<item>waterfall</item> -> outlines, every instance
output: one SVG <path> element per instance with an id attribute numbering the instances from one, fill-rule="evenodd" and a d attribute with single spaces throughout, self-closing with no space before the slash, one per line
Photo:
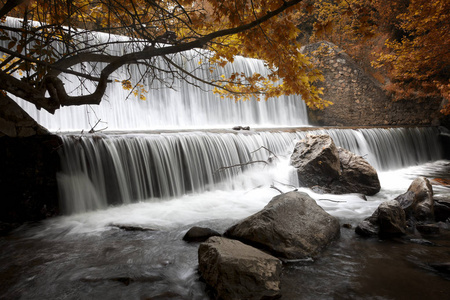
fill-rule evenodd
<path id="1" fill-rule="evenodd" d="M 103 208 L 112 205 L 177 197 L 187 193 L 198 193 L 217 188 L 232 189 L 236 182 L 236 176 L 254 168 L 268 167 L 263 163 L 271 154 L 281 158 L 280 164 L 286 164 L 296 141 L 304 137 L 307 133 L 320 134 L 329 134 L 337 145 L 363 156 L 380 171 L 414 165 L 441 158 L 442 154 L 437 128 L 376 128 L 374 129 L 336 129 L 289 132 L 260 132 L 232 133 L 191 132 L 148 134 L 95 135 L 85 136 L 63 135 L 62 170 L 58 176 L 63 210 L 67 213 L 81 212 Z M 254 165 L 251 161 L 261 161 Z"/>
<path id="2" fill-rule="evenodd" d="M 96 130 L 106 128 L 110 131 L 140 131 L 160 129 L 197 128 L 230 128 L 236 125 L 256 127 L 273 127 L 302 126 L 308 124 L 305 104 L 299 96 L 285 96 L 263 100 L 238 101 L 222 99 L 212 91 L 212 86 L 182 74 L 173 75 L 173 66 L 162 58 L 155 58 L 147 62 L 156 68 L 149 72 L 144 66 L 134 65 L 121 68 L 111 75 L 112 80 L 100 105 L 62 107 L 53 115 L 42 110 L 38 111 L 34 105 L 19 99 L 15 99 L 27 113 L 39 123 L 51 131 L 60 132 L 90 130 L 99 122 Z M 256 73 L 266 75 L 268 71 L 262 60 L 239 57 L 235 57 L 234 62 L 223 67 L 206 65 L 202 63 L 210 53 L 202 49 L 198 49 L 167 56 L 168 60 L 184 68 L 187 72 L 205 80 L 220 80 L 222 75 L 228 76 L 236 71 L 248 75 Z M 81 48 L 87 45 L 102 45 L 109 43 L 108 47 L 101 50 L 116 55 L 121 55 L 132 51 L 131 47 L 139 47 L 139 43 L 124 43 L 128 38 L 103 33 L 86 31 L 79 34 Z M 83 81 L 72 75 L 60 75 L 68 92 L 73 95 L 91 94 L 96 87 L 91 82 Z M 131 78 L 143 86 L 137 97 L 130 94 L 130 90 L 123 89 L 120 82 Z M 72 69 L 79 72 L 87 71 L 98 74 L 105 65 L 101 63 L 93 64 L 84 63 L 76 65 Z M 6 26 L 21 27 L 21 19 L 7 18 Z M 54 44 L 55 49 L 62 46 Z M 146 100 L 140 100 L 141 95 Z"/>
<path id="3" fill-rule="evenodd" d="M 308 124 L 305 105 L 298 95 L 260 101 L 236 102 L 222 99 L 213 93 L 210 86 L 194 78 L 172 74 L 171 63 L 175 63 L 196 77 L 208 80 L 216 80 L 236 72 L 266 75 L 268 71 L 261 60 L 236 57 L 233 63 L 221 68 L 217 66 L 203 66 L 201 59 L 209 55 L 204 49 L 197 49 L 168 56 L 170 63 L 161 58 L 155 58 L 146 62 L 156 67 L 149 72 L 141 66 L 135 65 L 119 69 L 111 76 L 112 82 L 109 86 L 101 104 L 97 106 L 63 107 L 53 115 L 37 110 L 29 103 L 16 99 L 21 106 L 42 125 L 53 131 L 62 132 L 81 132 L 89 130 L 107 128 L 108 134 L 82 135 L 62 134 L 64 145 L 61 154 L 62 169 L 58 176 L 61 206 L 66 213 L 76 213 L 104 208 L 108 206 L 158 199 L 167 199 L 191 193 L 198 193 L 219 188 L 232 189 L 238 185 L 240 175 L 264 166 L 270 155 L 277 156 L 280 160 L 275 167 L 289 173 L 288 159 L 296 141 L 304 137 L 307 131 L 287 132 L 273 132 L 247 131 L 238 133 L 224 130 L 220 132 L 184 131 L 185 129 L 218 128 L 230 128 L 236 125 L 255 127 L 300 127 Z M 379 128 L 375 129 L 340 129 L 312 130 L 317 134 L 326 133 L 332 137 L 336 144 L 364 157 L 379 170 L 395 169 L 439 159 L 442 155 L 436 128 Z M 101 45 L 113 40 L 121 43 L 113 43 L 104 49 L 108 54 L 120 55 L 132 51 L 131 47 L 141 47 L 140 43 L 127 43 L 127 38 L 100 33 L 86 31 L 79 33 L 81 49 L 87 45 Z M 73 75 L 61 75 L 67 90 L 76 95 L 91 93 L 96 87 L 91 83 L 81 81 Z M 147 100 L 140 100 L 122 88 L 120 81 L 133 78 L 144 88 L 137 94 Z M 87 63 L 74 66 L 73 70 L 97 73 L 105 66 L 101 64 L 92 65 Z M 5 21 L 8 26 L 21 27 L 20 20 L 9 18 Z M 136 133 L 159 130 L 165 133 Z M 185 132 L 170 132 L 181 129 Z"/>

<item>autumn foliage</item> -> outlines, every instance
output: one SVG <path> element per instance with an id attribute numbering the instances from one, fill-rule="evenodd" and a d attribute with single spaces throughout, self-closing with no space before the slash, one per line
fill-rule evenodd
<path id="1" fill-rule="evenodd" d="M 109 77 L 116 69 L 133 64 L 142 64 L 150 75 L 155 68 L 154 59 L 158 57 L 165 60 L 170 69 L 169 75 L 188 78 L 190 82 L 201 81 L 209 83 L 214 91 L 224 97 L 230 97 L 236 100 L 245 100 L 250 98 L 265 99 L 282 95 L 299 94 L 310 107 L 322 108 L 330 103 L 320 98 L 321 91 L 314 86 L 314 82 L 322 79 L 321 75 L 299 50 L 300 45 L 296 40 L 300 30 L 296 27 L 296 13 L 303 8 L 301 0 L 242 0 L 230 1 L 208 0 L 199 1 L 189 0 L 74 0 L 70 1 L 56 0 L 2 0 L 3 5 L 0 16 L 12 16 L 21 18 L 21 27 L 12 27 L 0 22 L 0 39 L 4 41 L 0 49 L 2 56 L 0 79 L 6 83 L 1 86 L 4 91 L 33 103 L 39 108 L 43 108 L 51 112 L 63 105 L 96 104 L 100 102 L 107 85 L 116 83 Z M 236 55 L 263 59 L 269 71 L 267 75 L 235 73 L 227 78 L 195 77 L 172 59 L 172 55 L 195 49 L 203 56 L 202 62 L 211 72 L 233 61 Z M 65 73 L 95 84 L 97 89 L 88 95 L 70 95 L 59 78 Z M 135 90 L 141 88 L 138 78 L 120 82 L 125 89 Z M 114 54 L 107 51 L 109 46 L 118 43 L 126 44 L 126 53 Z M 100 43 L 93 38 L 85 37 L 93 31 L 112 36 Z M 96 68 L 73 68 L 88 64 Z M 125 40 L 112 37 L 117 35 L 127 36 Z"/>
<path id="2" fill-rule="evenodd" d="M 322 78 L 321 74 L 299 50 L 301 43 L 328 40 L 338 45 L 355 58 L 361 66 L 376 77 L 396 99 L 435 96 L 450 98 L 449 68 L 450 30 L 449 20 L 450 2 L 446 0 L 314 0 L 236 0 L 232 1 L 212 0 L 70 0 L 0 0 L 0 16 L 4 21 L 7 15 L 20 18 L 22 25 L 14 27 L 0 22 L 0 71 L 1 89 L 5 97 L 7 92 L 52 112 L 64 105 L 99 104 L 108 84 L 120 84 L 137 96 L 142 95 L 139 90 L 145 88 L 136 77 L 116 82 L 110 78 L 113 72 L 128 65 L 139 64 L 147 68 L 144 73 L 157 77 L 155 59 L 163 59 L 170 70 L 165 74 L 193 82 L 200 81 L 210 84 L 211 88 L 222 97 L 229 97 L 236 100 L 261 99 L 283 95 L 299 94 L 310 107 L 323 108 L 331 103 L 320 97 L 322 91 L 313 84 Z M 201 65 L 212 73 L 234 60 L 236 54 L 264 60 L 269 71 L 266 75 L 237 73 L 218 78 L 212 76 L 196 77 L 174 61 L 172 56 L 185 51 L 196 51 L 202 56 Z M 90 94 L 75 96 L 66 91 L 60 78 L 67 74 L 78 77 L 81 82 L 89 82 L 97 87 Z M 126 51 L 118 55 L 107 50 L 113 44 L 126 44 Z M 94 31 L 100 32 L 108 37 L 100 42 L 88 35 Z M 448 104 L 441 112 L 449 114 L 450 108 Z M 118 40 L 117 35 L 127 37 Z"/>
<path id="3" fill-rule="evenodd" d="M 423 0 L 319 0 L 307 2 L 311 9 L 300 17 L 299 27 L 303 30 L 303 38 L 304 42 L 327 40 L 336 44 L 347 52 L 368 72 L 373 74 L 385 87 L 387 91 L 392 94 L 394 100 L 399 99 L 410 99 L 440 96 L 450 101 L 450 2 L 446 0 L 437 0 L 433 1 Z M 448 105 L 441 110 L 446 114 L 450 114 L 450 106 Z"/>

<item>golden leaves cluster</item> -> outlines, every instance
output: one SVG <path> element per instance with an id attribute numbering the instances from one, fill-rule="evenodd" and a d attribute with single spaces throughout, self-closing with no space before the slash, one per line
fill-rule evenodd
<path id="1" fill-rule="evenodd" d="M 251 98 L 266 99 L 283 95 L 301 95 L 303 100 L 311 107 L 322 108 L 330 104 L 330 103 L 320 98 L 321 90 L 317 89 L 313 83 L 323 79 L 318 71 L 304 55 L 299 52 L 301 45 L 296 41 L 299 31 L 296 25 L 296 13 L 303 8 L 300 4 L 288 9 L 278 16 L 274 17 L 252 29 L 228 36 L 215 39 L 208 47 L 215 54 L 209 58 L 209 63 L 224 66 L 229 62 L 233 62 L 234 56 L 239 55 L 263 60 L 269 71 L 264 77 L 260 74 L 247 75 L 242 73 L 233 75 L 228 78 L 223 78 L 215 83 L 220 86 L 214 90 L 222 97 L 228 97 L 237 100 L 247 100 Z M 283 5 L 284 1 L 270 1 L 266 0 L 252 1 L 227 1 L 209 0 L 204 7 L 204 15 L 200 18 L 192 18 L 199 21 L 194 23 L 195 31 L 205 35 L 210 31 L 234 28 L 249 23 L 259 18 L 268 12 L 274 10 Z M 208 22 L 203 18 L 208 15 Z"/>
<path id="2" fill-rule="evenodd" d="M 449 101 L 450 80 L 448 76 L 448 68 L 450 68 L 450 2 L 445 0 L 428 1 L 422 0 L 411 0 L 406 10 L 397 16 L 398 26 L 405 34 L 401 39 L 388 39 L 385 44 L 388 51 L 380 53 L 375 65 L 380 66 L 388 66 L 397 91 L 405 93 L 411 90 L 416 93 L 420 92 L 426 95 L 432 95 L 437 92 Z M 450 114 L 450 108 L 448 105 L 441 111 L 446 114 Z"/>

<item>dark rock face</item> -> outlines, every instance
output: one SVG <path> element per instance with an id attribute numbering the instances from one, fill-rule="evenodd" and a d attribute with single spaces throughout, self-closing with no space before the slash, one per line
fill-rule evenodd
<path id="1" fill-rule="evenodd" d="M 415 196 L 412 205 L 412 209 L 414 217 L 419 221 L 434 220 L 434 205 L 433 192 L 431 184 L 428 179 L 421 177 L 414 179 L 408 190 L 414 192 Z"/>
<path id="2" fill-rule="evenodd" d="M 345 149 L 339 147 L 338 149 L 339 157 L 342 173 L 338 180 L 332 183 L 330 187 L 330 191 L 335 194 L 352 193 L 360 193 L 366 195 L 373 195 L 379 192 L 381 188 L 378 176 L 376 170 L 363 158 Z"/>
<path id="3" fill-rule="evenodd" d="M 412 191 L 407 191 L 406 193 L 402 194 L 395 198 L 396 201 L 399 202 L 399 203 L 403 210 L 405 210 L 406 214 L 409 215 L 412 213 L 412 206 L 414 202 L 415 193 Z"/>
<path id="4" fill-rule="evenodd" d="M 352 193 L 359 193 L 367 195 L 375 195 L 381 188 L 376 170 L 363 158 L 345 149 L 336 147 L 330 136 L 326 135 L 308 135 L 306 138 L 298 142 L 291 157 L 291 164 L 296 168 L 300 185 L 312 188 L 318 191 L 337 194 Z"/>
<path id="5" fill-rule="evenodd" d="M 189 242 L 202 242 L 206 241 L 209 237 L 216 236 L 220 236 L 222 235 L 218 232 L 212 229 L 195 226 L 194 226 L 186 232 L 185 236 L 183 238 L 184 241 Z"/>
<path id="6" fill-rule="evenodd" d="M 433 199 L 435 200 L 434 205 L 434 210 L 435 220 L 439 222 L 439 221 L 446 222 L 448 219 L 450 222 L 450 200 L 443 201 L 438 199 L 439 200 Z"/>
<path id="7" fill-rule="evenodd" d="M 310 187 L 317 185 L 322 186 L 326 186 L 341 175 L 338 150 L 330 136 L 326 135 L 307 135 L 306 138 L 298 142 L 291 157 L 291 163 L 297 170 L 299 180 L 302 185 Z"/>
<path id="8" fill-rule="evenodd" d="M 370 222 L 370 220 L 366 219 L 361 222 L 356 226 L 355 231 L 358 235 L 365 237 L 369 237 L 378 235 L 379 230 L 379 226 L 375 223 L 374 222 Z"/>
<path id="9" fill-rule="evenodd" d="M 290 192 L 274 197 L 264 209 L 233 226 L 225 232 L 225 236 L 238 239 L 244 242 L 267 250 L 279 257 L 290 259 L 296 259 L 309 257 L 317 255 L 334 240 L 338 238 L 340 234 L 340 226 L 338 220 L 324 211 L 314 200 L 305 193 L 297 192 Z"/>
<path id="10" fill-rule="evenodd" d="M 386 238 L 405 234 L 406 224 L 406 220 L 405 213 L 398 201 L 394 200 L 386 201 L 380 204 L 376 211 L 369 217 L 359 223 L 355 229 L 355 233 L 364 237 L 380 236 Z"/>
<path id="11" fill-rule="evenodd" d="M 381 203 L 378 209 L 378 215 L 379 235 L 384 236 L 389 236 L 400 235 L 405 234 L 406 223 L 405 214 L 399 203 L 395 200 L 392 200 Z"/>
<path id="12" fill-rule="evenodd" d="M 383 202 L 371 216 L 360 223 L 354 231 L 361 236 L 370 236 L 377 235 L 387 237 L 404 234 L 408 231 L 410 233 L 414 233 L 414 229 L 423 234 L 437 234 L 441 231 L 439 225 L 432 223 L 436 221 L 446 221 L 448 217 L 448 208 L 444 203 L 446 202 L 435 204 L 433 197 L 433 191 L 429 180 L 422 177 L 417 177 L 411 184 L 407 192 L 397 197 L 393 200 Z M 438 213 L 435 218 L 435 205 L 436 205 Z"/>
<path id="13" fill-rule="evenodd" d="M 1 192 L 0 201 L 0 221 L 8 223 L 20 223 L 28 221 L 34 221 L 58 214 L 59 209 L 58 200 L 58 194 L 56 174 L 59 170 L 59 161 L 58 148 L 61 147 L 62 143 L 59 137 L 54 135 L 41 135 L 32 137 L 22 138 L 0 137 L 0 144 L 0 188 Z"/>
<path id="14" fill-rule="evenodd" d="M 26 113 L 17 103 L 7 96 L 0 93 L 0 137 L 4 136 L 15 137 L 28 137 L 38 135 L 48 135 L 49 133 L 46 129 L 41 126 Z"/>
<path id="15" fill-rule="evenodd" d="M 244 244 L 236 240 L 232 240 L 220 237 L 211 237 L 205 242 L 200 244 L 198 252 L 199 270 L 206 283 L 214 289 L 217 295 L 216 299 L 272 299 L 280 296 L 280 287 L 281 261 L 276 258 L 250 246 Z"/>
<path id="16" fill-rule="evenodd" d="M 416 229 L 420 232 L 424 234 L 436 234 L 440 233 L 440 227 L 436 224 L 417 224 L 416 227 Z"/>

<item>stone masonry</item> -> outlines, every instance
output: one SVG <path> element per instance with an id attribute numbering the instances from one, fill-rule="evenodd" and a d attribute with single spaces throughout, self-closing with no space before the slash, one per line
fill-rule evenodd
<path id="1" fill-rule="evenodd" d="M 323 98 L 335 103 L 323 110 L 308 110 L 309 120 L 312 125 L 327 126 L 367 126 L 400 125 L 438 125 L 439 111 L 441 99 L 424 99 L 420 102 L 415 100 L 393 101 L 385 94 L 381 84 L 371 76 L 367 74 L 344 52 L 332 43 L 326 42 L 320 42 L 302 47 L 301 52 L 309 55 L 324 75 L 325 80 L 317 85 L 324 88 Z"/>

